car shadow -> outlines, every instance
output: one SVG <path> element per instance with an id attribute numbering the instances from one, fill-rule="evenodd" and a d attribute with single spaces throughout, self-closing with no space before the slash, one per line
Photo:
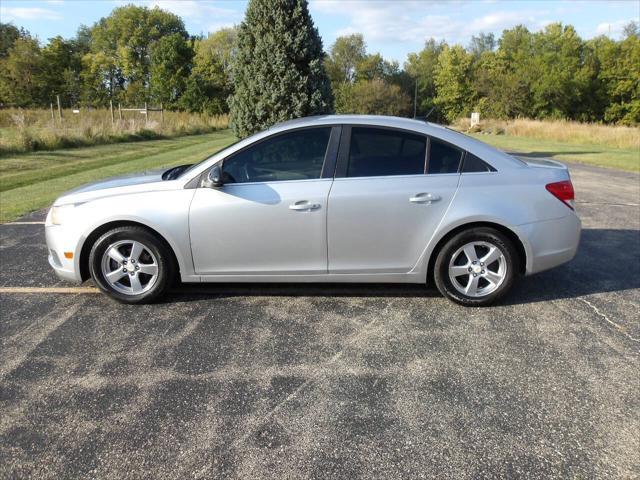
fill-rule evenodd
<path id="1" fill-rule="evenodd" d="M 499 304 L 515 305 L 570 298 L 599 293 L 622 291 L 640 288 L 640 278 L 631 266 L 640 256 L 640 230 L 588 229 L 582 231 L 581 245 L 576 256 L 571 262 L 551 270 L 523 278 Z M 431 286 L 408 284 L 341 284 L 319 283 L 298 284 L 286 283 L 229 283 L 225 284 L 183 284 L 176 287 L 162 301 L 167 303 L 195 301 L 214 298 L 253 296 L 302 296 L 325 297 L 439 297 L 438 291 Z"/>

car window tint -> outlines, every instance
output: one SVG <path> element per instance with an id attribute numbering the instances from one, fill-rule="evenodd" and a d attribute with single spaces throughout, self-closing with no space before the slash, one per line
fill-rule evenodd
<path id="1" fill-rule="evenodd" d="M 315 179 L 320 178 L 325 155 L 332 127 L 324 127 L 293 131 L 268 139 L 248 148 L 224 161 L 223 168 L 223 183 L 241 183 Z"/>
<path id="2" fill-rule="evenodd" d="M 432 138 L 430 141 L 430 150 L 428 168 L 428 174 L 436 174 L 457 173 L 459 168 L 462 155 L 461 151 L 443 142 Z"/>
<path id="3" fill-rule="evenodd" d="M 351 140 L 347 173 L 347 177 L 358 177 L 423 174 L 424 169 L 426 146 L 426 138 L 421 136 L 394 130 L 359 127 L 353 127 L 351 131 Z"/>
<path id="4" fill-rule="evenodd" d="M 462 171 L 463 173 L 467 173 L 488 172 L 495 171 L 495 169 L 473 154 L 467 152 L 464 159 Z"/>

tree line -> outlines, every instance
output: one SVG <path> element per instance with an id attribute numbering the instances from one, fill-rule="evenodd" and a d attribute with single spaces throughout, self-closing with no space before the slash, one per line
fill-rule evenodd
<path id="1" fill-rule="evenodd" d="M 165 108 L 212 114 L 231 113 L 238 133 L 246 134 L 275 120 L 323 112 L 429 116 L 436 121 L 453 121 L 474 111 L 494 118 L 558 118 L 634 125 L 640 123 L 640 33 L 637 23 L 628 24 L 620 41 L 601 36 L 588 40 L 580 38 L 573 26 L 554 23 L 535 33 L 520 25 L 504 31 L 498 39 L 492 34 L 479 34 L 466 46 L 428 39 L 421 51 L 409 54 L 403 66 L 368 51 L 362 34 L 339 37 L 326 53 L 309 13 L 306 0 L 250 0 L 242 25 L 203 36 L 189 36 L 180 17 L 161 9 L 130 5 L 119 7 L 90 27 L 81 26 L 74 38 L 53 37 L 44 45 L 28 32 L 11 24 L 0 24 L 0 104 L 24 107 L 48 107 L 54 95 L 59 94 L 65 106 L 106 106 L 111 101 L 131 105 L 163 103 Z"/>

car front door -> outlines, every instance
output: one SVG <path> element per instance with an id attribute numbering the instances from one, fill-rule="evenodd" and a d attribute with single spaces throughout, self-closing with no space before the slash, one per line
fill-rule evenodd
<path id="1" fill-rule="evenodd" d="M 277 134 L 233 154 L 223 161 L 222 172 L 223 186 L 216 188 L 197 188 L 190 209 L 190 231 L 193 259 L 196 272 L 202 275 L 256 275 L 323 274 L 327 272 L 326 213 L 328 195 L 331 187 L 340 128 L 328 126 L 299 129 Z"/>
<path id="2" fill-rule="evenodd" d="M 378 127 L 344 126 L 335 178 L 329 198 L 328 215 L 328 251 L 329 273 L 406 273 L 415 266 L 428 241 L 433 234 L 452 200 L 458 185 L 462 152 L 449 144 L 412 132 Z"/>

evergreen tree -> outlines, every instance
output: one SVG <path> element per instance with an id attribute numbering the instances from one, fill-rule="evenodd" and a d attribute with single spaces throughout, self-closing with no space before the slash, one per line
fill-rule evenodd
<path id="1" fill-rule="evenodd" d="M 232 73 L 235 85 L 235 92 L 229 99 L 232 128 L 237 136 L 244 137 L 281 121 L 331 111 L 333 102 L 329 79 L 324 68 L 322 42 L 310 16 L 306 0 L 250 0 L 244 21 L 240 26 L 238 36 L 238 50 L 233 64 Z"/>

